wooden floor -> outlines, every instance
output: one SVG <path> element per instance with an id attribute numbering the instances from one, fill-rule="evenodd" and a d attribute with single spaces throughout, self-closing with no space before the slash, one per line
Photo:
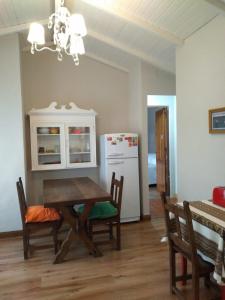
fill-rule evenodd
<path id="1" fill-rule="evenodd" d="M 95 300 L 128 300 L 149 299 L 153 300 L 174 299 L 178 299 L 174 296 L 170 296 L 169 291 L 169 274 L 168 253 L 167 244 L 160 243 L 160 239 L 164 233 L 164 225 L 162 219 L 155 219 L 151 222 L 147 221 L 133 224 L 127 224 L 122 226 L 122 251 L 112 251 L 109 246 L 105 246 L 100 249 L 104 252 L 104 257 L 96 258 L 90 256 L 81 244 L 77 245 L 75 244 L 67 259 L 64 263 L 57 265 L 52 265 L 53 255 L 53 249 L 48 249 L 36 251 L 28 261 L 23 261 L 22 246 L 22 242 L 21 238 L 16 238 L 0 239 L 0 299 L 3 300 L 54 300 L 90 299 Z M 204 300 L 212 299 L 212 292 L 201 288 L 201 295 Z M 190 284 L 185 288 L 190 291 Z M 188 297 L 191 300 L 190 292 Z"/>
<path id="2" fill-rule="evenodd" d="M 164 215 L 163 210 L 162 203 L 161 201 L 159 192 L 158 192 L 156 187 L 150 187 L 149 190 L 149 200 L 151 216 L 153 218 L 163 218 Z"/>
<path id="3" fill-rule="evenodd" d="M 158 192 L 156 187 L 150 187 L 149 190 L 149 200 L 151 216 L 153 218 L 163 218 L 164 216 L 164 215 L 161 198 L 160 197 L 160 193 Z M 177 201 L 177 199 L 173 197 L 169 199 L 174 203 L 178 202 Z"/>

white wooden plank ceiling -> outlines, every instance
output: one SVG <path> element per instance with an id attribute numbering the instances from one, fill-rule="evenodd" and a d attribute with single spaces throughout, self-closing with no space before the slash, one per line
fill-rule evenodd
<path id="1" fill-rule="evenodd" d="M 35 20 L 41 19 L 48 18 L 52 8 L 52 4 L 51 1 L 45 0 L 0 0 L 0 28 L 3 28 L 16 25 L 34 21 Z"/>
<path id="2" fill-rule="evenodd" d="M 117 0 L 113 3 L 116 4 L 118 8 L 125 10 L 129 7 L 130 13 L 136 16 L 141 16 L 144 20 L 149 20 L 157 26 L 163 28 L 172 33 L 180 38 L 185 39 L 200 27 L 214 17 L 217 12 L 210 7 L 205 1 L 201 0 L 149 0 L 137 0 L 133 1 L 121 0 Z"/>
<path id="3" fill-rule="evenodd" d="M 73 12 L 79 12 L 84 15 L 87 25 L 89 35 L 85 39 L 88 53 L 103 59 L 110 57 L 111 62 L 127 65 L 127 54 L 129 54 L 132 62 L 132 57 L 137 57 L 143 60 L 151 63 L 171 72 L 175 71 L 175 50 L 177 46 L 182 44 L 187 38 L 214 18 L 222 11 L 220 4 L 225 5 L 225 0 L 66 0 L 66 6 Z M 53 9 L 54 0 L 0 0 L 0 35 L 16 31 L 20 31 L 26 29 L 23 38 L 25 44 L 28 26 L 31 21 L 47 20 Z"/>

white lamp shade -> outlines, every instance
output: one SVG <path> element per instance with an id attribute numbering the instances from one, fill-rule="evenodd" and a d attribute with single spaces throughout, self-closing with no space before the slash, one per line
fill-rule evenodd
<path id="1" fill-rule="evenodd" d="M 85 50 L 83 41 L 82 37 L 79 37 L 74 35 L 74 36 L 71 37 L 70 46 L 70 54 L 75 55 L 73 54 L 78 54 L 82 55 L 85 54 Z"/>
<path id="2" fill-rule="evenodd" d="M 74 14 L 70 16 L 69 21 L 69 27 L 71 36 L 73 34 L 81 35 L 80 36 L 82 37 L 86 35 L 87 35 L 87 31 L 85 21 L 82 15 L 80 14 Z"/>
<path id="3" fill-rule="evenodd" d="M 37 23 L 32 23 L 30 26 L 29 32 L 27 40 L 31 43 L 36 43 L 40 45 L 46 44 L 45 43 L 45 35 L 44 28 L 41 24 Z"/>

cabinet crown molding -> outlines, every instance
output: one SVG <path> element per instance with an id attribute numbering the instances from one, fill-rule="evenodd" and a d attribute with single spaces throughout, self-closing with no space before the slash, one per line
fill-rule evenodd
<path id="1" fill-rule="evenodd" d="M 93 109 L 87 110 L 79 108 L 75 103 L 71 102 L 68 103 L 70 104 L 65 105 L 61 105 L 61 107 L 57 108 L 58 104 L 57 102 L 52 102 L 49 106 L 45 108 L 39 109 L 32 108 L 28 113 L 29 116 L 34 115 L 52 114 L 56 115 L 54 114 L 72 114 L 89 115 L 96 116 L 97 114 Z"/>

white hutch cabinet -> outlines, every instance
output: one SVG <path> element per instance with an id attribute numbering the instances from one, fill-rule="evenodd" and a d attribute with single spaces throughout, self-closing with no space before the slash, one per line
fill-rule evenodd
<path id="1" fill-rule="evenodd" d="M 69 103 L 69 109 L 64 104 L 60 109 L 56 108 L 57 102 L 52 102 L 49 107 L 42 109 L 32 109 L 28 114 L 30 118 L 31 153 L 32 171 L 43 170 L 48 170 L 74 168 L 96 167 L 96 137 L 95 122 L 96 112 L 93 110 L 86 110 L 78 108 L 74 103 Z"/>

